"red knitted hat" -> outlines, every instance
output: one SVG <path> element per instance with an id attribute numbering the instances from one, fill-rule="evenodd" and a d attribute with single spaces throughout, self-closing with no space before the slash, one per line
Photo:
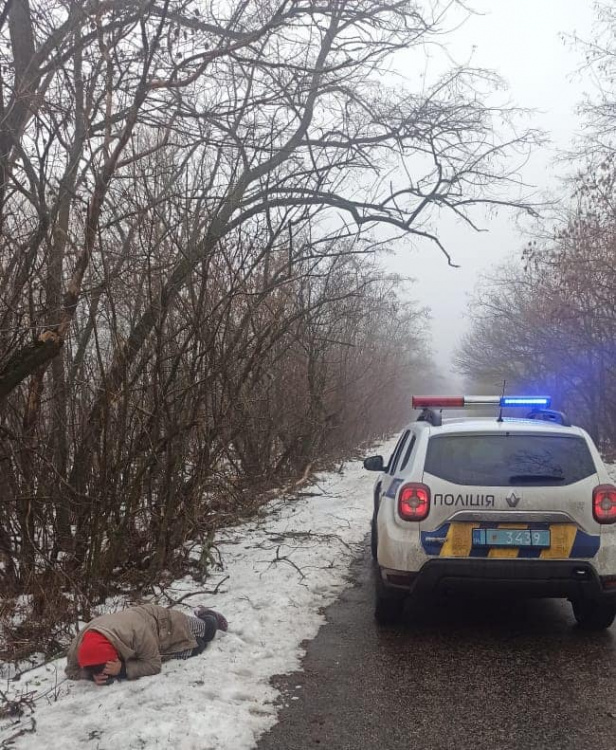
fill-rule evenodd
<path id="1" fill-rule="evenodd" d="M 79 666 L 83 668 L 89 666 L 103 664 L 109 661 L 114 661 L 119 659 L 118 653 L 108 639 L 98 632 L 93 630 L 88 630 L 84 635 L 78 649 L 78 660 Z"/>

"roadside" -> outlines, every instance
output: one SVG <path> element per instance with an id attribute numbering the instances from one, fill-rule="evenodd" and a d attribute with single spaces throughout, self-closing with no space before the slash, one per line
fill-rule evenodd
<path id="1" fill-rule="evenodd" d="M 0 721 L 0 748 L 14 736 L 16 749 L 39 749 L 43 743 L 69 750 L 86 747 L 107 750 L 114 748 L 179 748 L 183 750 L 240 750 L 253 747 L 260 735 L 275 723 L 279 707 L 279 691 L 269 682 L 272 676 L 299 670 L 306 642 L 315 637 L 324 620 L 323 609 L 333 602 L 347 585 L 349 565 L 359 554 L 372 512 L 373 476 L 364 471 L 360 460 L 344 464 L 340 470 L 321 475 L 292 502 L 282 499 L 265 506 L 259 519 L 227 531 L 217 539 L 225 569 L 211 576 L 205 587 L 186 577 L 166 586 L 159 602 L 165 605 L 173 602 L 186 611 L 201 603 L 217 607 L 230 621 L 229 633 L 219 635 L 201 658 L 164 664 L 162 675 L 100 688 L 89 683 L 64 681 L 64 659 L 25 673 L 19 681 L 6 680 L 5 703 L 10 700 L 24 714 Z M 379 448 L 386 456 L 396 441 L 390 441 Z M 123 607 L 123 601 L 109 602 L 109 610 Z M 2 665 L 3 676 L 10 677 L 7 665 Z"/>

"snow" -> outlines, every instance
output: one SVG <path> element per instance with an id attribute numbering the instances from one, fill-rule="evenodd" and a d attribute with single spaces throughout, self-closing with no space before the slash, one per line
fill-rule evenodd
<path id="1" fill-rule="evenodd" d="M 334 601 L 347 584 L 348 568 L 367 532 L 372 511 L 372 491 L 375 475 L 364 471 L 360 461 L 353 461 L 330 473 L 320 475 L 311 487 L 303 487 L 300 499 L 283 499 L 270 504 L 260 519 L 226 531 L 217 540 L 225 569 L 210 576 L 205 586 L 187 577 L 164 588 L 175 601 L 188 595 L 177 608 L 188 613 L 200 603 L 220 610 L 230 620 L 228 633 L 219 633 L 202 656 L 183 661 L 165 662 L 161 675 L 99 687 L 89 682 L 64 680 L 64 659 L 24 674 L 18 682 L 7 680 L 3 691 L 10 699 L 35 691 L 36 710 L 13 723 L 0 722 L 0 744 L 21 730 L 36 729 L 17 738 L 12 746 L 19 750 L 39 750 L 41 746 L 97 750 L 175 748 L 179 750 L 242 750 L 254 747 L 259 737 L 275 723 L 282 696 L 270 683 L 271 676 L 299 670 L 305 642 L 315 637 L 325 618 L 321 610 Z M 395 443 L 392 439 L 374 451 L 389 455 Z M 216 596 L 199 594 L 204 588 L 211 591 L 218 586 Z"/>

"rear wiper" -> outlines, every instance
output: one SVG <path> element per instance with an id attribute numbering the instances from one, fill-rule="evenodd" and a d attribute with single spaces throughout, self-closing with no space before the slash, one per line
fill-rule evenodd
<path id="1" fill-rule="evenodd" d="M 509 482 L 513 483 L 520 482 L 552 481 L 564 481 L 565 477 L 561 475 L 541 474 L 517 474 L 509 477 Z"/>

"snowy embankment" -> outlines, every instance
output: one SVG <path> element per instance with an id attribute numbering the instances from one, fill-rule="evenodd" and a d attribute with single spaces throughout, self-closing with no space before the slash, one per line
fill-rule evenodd
<path id="1" fill-rule="evenodd" d="M 322 608 L 332 603 L 346 585 L 348 568 L 367 531 L 372 510 L 373 475 L 365 471 L 359 461 L 344 464 L 340 471 L 320 475 L 298 500 L 272 502 L 261 519 L 227 531 L 217 539 L 225 570 L 210 577 L 205 586 L 187 578 L 176 581 L 164 589 L 185 613 L 202 603 L 220 610 L 229 619 L 229 632 L 219 634 L 201 657 L 164 663 L 162 674 L 132 682 L 122 681 L 103 688 L 88 682 L 64 681 L 64 659 L 24 674 L 18 682 L 7 680 L 2 688 L 7 699 L 34 693 L 35 710 L 14 723 L 0 722 L 0 748 L 9 737 L 24 732 L 11 746 L 19 750 L 49 748 L 104 750 L 166 748 L 182 750 L 242 750 L 253 747 L 261 734 L 275 724 L 280 695 L 270 684 L 271 676 L 298 670 L 304 650 L 301 642 L 314 638 L 324 620 Z M 393 440 L 379 448 L 387 456 L 394 444 Z M 203 590 L 218 590 L 215 595 L 200 594 Z"/>

